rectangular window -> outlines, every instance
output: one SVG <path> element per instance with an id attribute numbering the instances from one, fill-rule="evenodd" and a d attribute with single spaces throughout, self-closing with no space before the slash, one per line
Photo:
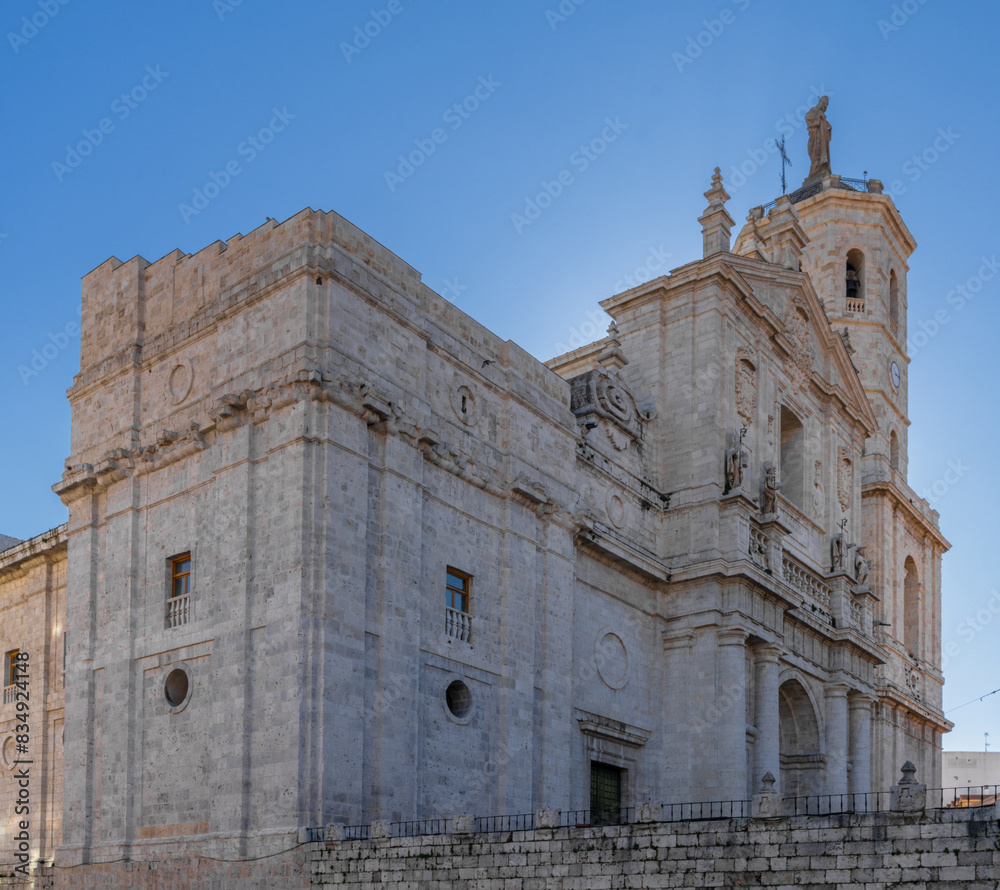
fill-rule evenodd
<path id="1" fill-rule="evenodd" d="M 471 625 L 471 588 L 472 576 L 448 566 L 446 573 L 446 635 L 468 643 L 472 642 Z"/>
<path id="2" fill-rule="evenodd" d="M 592 825 L 620 824 L 621 820 L 622 770 L 596 761 L 591 761 L 590 809 Z"/>
<path id="3" fill-rule="evenodd" d="M 190 594 L 191 557 L 190 552 L 171 558 L 172 580 L 170 597 L 186 596 Z"/>
<path id="4" fill-rule="evenodd" d="M 20 662 L 18 658 L 21 650 L 16 649 L 6 652 L 4 659 L 4 686 L 10 686 L 17 682 L 18 676 L 18 671 Z"/>
<path id="5" fill-rule="evenodd" d="M 18 657 L 20 650 L 15 649 L 5 653 L 3 670 L 4 676 L 3 704 L 8 704 L 15 700 L 17 689 L 14 684 L 18 681 L 19 673 L 18 668 L 20 664 Z"/>
<path id="6" fill-rule="evenodd" d="M 167 608 L 167 627 L 172 628 L 187 624 L 190 619 L 190 603 L 192 564 L 190 551 L 170 558 L 169 563 L 170 575 Z"/>
<path id="7" fill-rule="evenodd" d="M 466 613 L 470 613 L 470 594 L 471 576 L 449 567 L 447 571 L 446 594 L 446 607 Z"/>

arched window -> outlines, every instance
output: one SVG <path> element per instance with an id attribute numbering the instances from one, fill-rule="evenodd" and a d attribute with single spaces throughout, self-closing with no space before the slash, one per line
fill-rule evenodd
<path id="1" fill-rule="evenodd" d="M 907 652 L 915 657 L 919 657 L 921 653 L 920 636 L 921 625 L 920 606 L 920 586 L 916 563 L 913 558 L 908 556 L 905 561 L 904 568 L 903 615 L 904 634 L 903 639 Z"/>
<path id="2" fill-rule="evenodd" d="M 897 434 L 895 430 L 892 430 L 890 434 L 890 465 L 893 470 L 899 470 L 899 442 Z"/>
<path id="3" fill-rule="evenodd" d="M 804 510 L 804 492 L 805 438 L 803 425 L 796 415 L 786 406 L 782 406 L 781 411 L 779 480 L 782 494 L 799 508 Z"/>
<path id="4" fill-rule="evenodd" d="M 898 279 L 895 271 L 891 270 L 890 274 L 889 293 L 889 308 L 890 326 L 893 332 L 897 332 L 899 320 L 898 291 Z"/>
<path id="5" fill-rule="evenodd" d="M 863 312 L 865 308 L 865 297 L 863 284 L 864 256 L 862 252 L 855 248 L 847 252 L 845 278 L 846 300 L 847 310 L 853 312 Z"/>
<path id="6" fill-rule="evenodd" d="M 807 692 L 799 680 L 791 679 L 779 685 L 779 725 L 780 787 L 784 796 L 803 796 L 820 793 L 823 789 L 823 773 L 824 761 L 821 749 L 820 732 L 815 710 Z"/>

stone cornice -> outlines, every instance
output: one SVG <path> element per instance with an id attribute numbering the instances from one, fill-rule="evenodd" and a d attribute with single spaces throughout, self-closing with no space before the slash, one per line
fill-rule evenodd
<path id="1" fill-rule="evenodd" d="M 899 509 L 904 513 L 909 521 L 923 532 L 933 538 L 940 548 L 942 553 L 950 549 L 951 545 L 932 521 L 928 518 L 911 502 L 909 498 L 888 479 L 876 479 L 862 484 L 862 498 L 870 498 L 879 495 L 885 495 Z"/>
<path id="2" fill-rule="evenodd" d="M 670 570 L 657 555 L 631 543 L 618 535 L 610 528 L 591 518 L 582 527 L 576 536 L 579 544 L 595 551 L 614 562 L 631 569 L 655 581 L 662 583 L 670 582 L 671 576 Z"/>
<path id="3" fill-rule="evenodd" d="M 802 207 L 823 202 L 841 203 L 848 207 L 852 202 L 873 203 L 877 205 L 881 214 L 901 247 L 905 258 L 910 256 L 916 248 L 917 243 L 902 218 L 889 195 L 855 191 L 844 188 L 828 188 L 800 202 Z M 831 215 L 831 220 L 841 218 Z"/>
<path id="4" fill-rule="evenodd" d="M 0 576 L 11 574 L 16 574 L 23 571 L 27 562 L 40 557 L 62 557 L 67 553 L 68 527 L 66 523 L 52 529 L 0 552 Z"/>
<path id="5" fill-rule="evenodd" d="M 887 686 L 879 686 L 874 690 L 879 702 L 888 701 L 892 706 L 905 709 L 925 722 L 939 728 L 944 732 L 950 731 L 956 725 L 943 716 L 942 712 L 929 708 L 903 693 L 895 687 Z"/>

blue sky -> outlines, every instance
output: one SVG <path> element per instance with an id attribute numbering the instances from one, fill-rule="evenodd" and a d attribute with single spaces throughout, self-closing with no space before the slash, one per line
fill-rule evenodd
<path id="1" fill-rule="evenodd" d="M 990 3 L 715 0 L 709 2 L 412 0 L 103 2 L 97 7 L 79 0 L 8 0 L 0 14 L 3 140 L 0 150 L 0 370 L 6 413 L 0 438 L 4 480 L 0 502 L 0 532 L 26 538 L 65 521 L 65 509 L 50 491 L 70 450 L 67 390 L 78 367 L 80 278 L 110 256 L 158 258 L 175 248 L 188 252 L 308 207 L 336 210 L 420 270 L 426 282 L 483 323 L 544 360 L 593 330 L 595 304 L 657 264 L 674 267 L 701 255 L 700 215 L 713 166 L 723 168 L 734 218 L 780 194 L 780 164 L 760 148 L 819 91 L 830 95 L 832 168 L 843 176 L 898 181 L 894 200 L 919 244 L 910 269 L 910 482 L 917 491 L 931 493 L 953 547 L 944 562 L 946 674 L 946 710 L 1000 687 L 1000 585 L 986 556 L 998 546 L 988 506 L 1000 499 L 995 351 L 998 279 L 979 270 L 999 252 L 995 35 L 1000 27 L 1000 7 Z M 958 728 L 944 740 L 947 749 L 981 749 L 987 731 L 1000 749 L 1000 694 L 950 713 Z M 573 175 L 549 208 L 527 223 L 516 218 L 565 169 Z M 808 172 L 804 129 L 787 124 L 792 186 Z M 576 152 L 603 132 L 613 137 L 602 154 L 587 159 Z M 954 290 L 971 279 L 979 292 L 960 306 Z"/>

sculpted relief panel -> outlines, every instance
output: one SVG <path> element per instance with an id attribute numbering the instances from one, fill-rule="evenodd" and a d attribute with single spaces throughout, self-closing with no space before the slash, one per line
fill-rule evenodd
<path id="1" fill-rule="evenodd" d="M 751 424 L 756 414 L 757 404 L 757 391 L 756 356 L 754 350 L 746 347 L 740 347 L 737 352 L 736 369 L 736 406 L 738 414 L 746 427 Z"/>
<path id="2" fill-rule="evenodd" d="M 838 450 L 839 457 L 838 462 L 838 499 L 842 509 L 846 513 L 852 505 L 854 488 L 853 465 L 847 449 L 841 446 Z"/>
<path id="3" fill-rule="evenodd" d="M 814 357 L 809 318 L 802 298 L 796 295 L 787 305 L 785 321 L 786 335 L 792 348 L 792 363 L 791 370 L 794 384 L 798 390 L 804 389 L 808 382 L 812 372 Z"/>

